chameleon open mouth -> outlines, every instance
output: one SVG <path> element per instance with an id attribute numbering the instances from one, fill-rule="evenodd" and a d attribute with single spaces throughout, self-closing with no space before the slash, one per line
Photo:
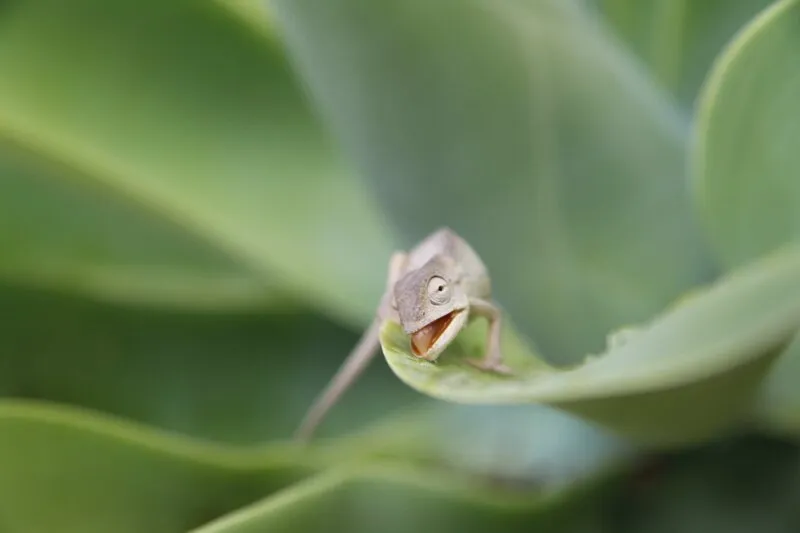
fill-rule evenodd
<path id="1" fill-rule="evenodd" d="M 459 311 L 452 311 L 417 331 L 411 334 L 411 344 L 412 352 L 415 356 L 424 358 L 430 349 L 437 341 L 444 331 L 448 328 L 455 318 Z"/>

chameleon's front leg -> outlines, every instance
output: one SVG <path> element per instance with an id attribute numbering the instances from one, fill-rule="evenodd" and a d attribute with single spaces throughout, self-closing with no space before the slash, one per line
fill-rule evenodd
<path id="1" fill-rule="evenodd" d="M 509 374 L 513 371 L 503 363 L 503 360 L 500 341 L 502 324 L 501 311 L 497 306 L 490 302 L 485 300 L 474 298 L 469 299 L 470 309 L 470 313 L 474 313 L 477 316 L 484 316 L 488 321 L 489 325 L 488 329 L 486 353 L 482 359 L 476 360 L 472 359 L 468 360 L 470 364 L 482 370 L 495 372 L 501 374 Z"/>

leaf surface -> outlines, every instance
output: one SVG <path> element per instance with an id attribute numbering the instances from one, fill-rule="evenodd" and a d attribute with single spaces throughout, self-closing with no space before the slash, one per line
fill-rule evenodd
<path id="1" fill-rule="evenodd" d="M 475 404 L 508 404 L 541 403 L 555 406 L 595 422 L 646 445 L 669 446 L 712 438 L 741 420 L 774 357 L 784 348 L 800 325 L 800 247 L 793 246 L 732 273 L 710 286 L 687 296 L 663 314 L 644 326 L 623 330 L 610 339 L 608 351 L 570 368 L 554 368 L 535 355 L 531 346 L 515 334 L 513 326 L 506 320 L 503 341 L 504 355 L 515 373 L 509 377 L 477 371 L 463 359 L 480 357 L 484 349 L 485 325 L 477 320 L 461 337 L 461 341 L 450 346 L 435 364 L 415 357 L 410 352 L 408 339 L 399 325 L 386 321 L 380 334 L 384 355 L 397 376 L 412 387 L 428 395 L 448 401 Z"/>
<path id="2" fill-rule="evenodd" d="M 796 53 L 800 45 L 800 1 L 778 1 L 764 11 L 743 29 L 719 58 L 707 81 L 699 103 L 700 111 L 696 129 L 697 143 L 693 161 L 697 204 L 702 214 L 714 249 L 723 262 L 730 267 L 743 264 L 800 238 L 800 182 L 797 178 L 800 154 L 796 148 L 797 125 L 800 120 L 800 107 L 795 96 L 800 90 L 800 62 Z M 800 393 L 796 384 L 800 376 L 800 343 L 796 340 L 781 357 L 765 382 L 756 404 L 756 414 L 762 425 L 772 431 L 786 435 L 800 435 Z"/>
<path id="3" fill-rule="evenodd" d="M 679 114 L 635 62 L 571 1 L 414 1 L 367 3 L 351 0 L 276 0 L 269 3 L 289 52 L 329 127 L 358 169 L 372 182 L 382 208 L 402 232 L 406 248 L 444 224 L 468 239 L 487 263 L 498 300 L 510 311 L 522 333 L 534 339 L 548 361 L 573 363 L 576 355 L 601 349 L 604 334 L 624 323 L 644 321 L 684 290 L 708 279 L 710 269 L 694 218 L 685 179 L 684 126 Z"/>
<path id="4" fill-rule="evenodd" d="M 0 100 L 0 154 L 9 155 L 11 170 L 1 173 L 0 243 L 8 247 L 14 273 L 31 264 L 31 277 L 73 288 L 82 285 L 97 293 L 134 293 L 131 279 L 146 287 L 153 300 L 170 283 L 177 294 L 188 284 L 186 300 L 213 300 L 213 288 L 231 286 L 229 299 L 254 300 L 265 282 L 338 319 L 360 324 L 370 317 L 383 284 L 391 243 L 387 227 L 353 175 L 340 163 L 312 114 L 267 25 L 248 22 L 250 16 L 216 2 L 147 2 L 134 5 L 87 0 L 71 6 L 13 2 L 0 9 Z M 29 205 L 23 216 L 9 207 L 24 201 Z M 30 228 L 34 242 L 21 238 Z"/>
<path id="5" fill-rule="evenodd" d="M 771 4 L 773 0 L 708 0 L 701 2 L 686 0 L 588 0 L 590 4 L 649 68 L 654 78 L 670 91 L 682 103 L 688 114 L 693 110 L 698 93 L 714 60 L 739 29 L 761 10 Z"/>

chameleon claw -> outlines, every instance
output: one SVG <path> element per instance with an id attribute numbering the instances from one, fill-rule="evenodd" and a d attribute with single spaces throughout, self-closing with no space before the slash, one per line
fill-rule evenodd
<path id="1" fill-rule="evenodd" d="M 501 362 L 492 360 L 487 358 L 480 359 L 467 359 L 466 361 L 472 366 L 480 370 L 505 375 L 510 375 L 513 373 L 512 369 Z"/>

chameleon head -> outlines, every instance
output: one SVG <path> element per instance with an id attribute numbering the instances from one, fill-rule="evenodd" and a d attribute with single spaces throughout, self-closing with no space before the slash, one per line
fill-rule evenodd
<path id="1" fill-rule="evenodd" d="M 394 289 L 394 298 L 401 324 L 411 340 L 411 346 L 413 355 L 433 362 L 456 337 L 466 324 L 468 317 L 468 298 L 459 284 L 456 266 L 451 259 L 444 256 L 436 255 L 420 268 L 410 272 L 398 281 Z"/>

